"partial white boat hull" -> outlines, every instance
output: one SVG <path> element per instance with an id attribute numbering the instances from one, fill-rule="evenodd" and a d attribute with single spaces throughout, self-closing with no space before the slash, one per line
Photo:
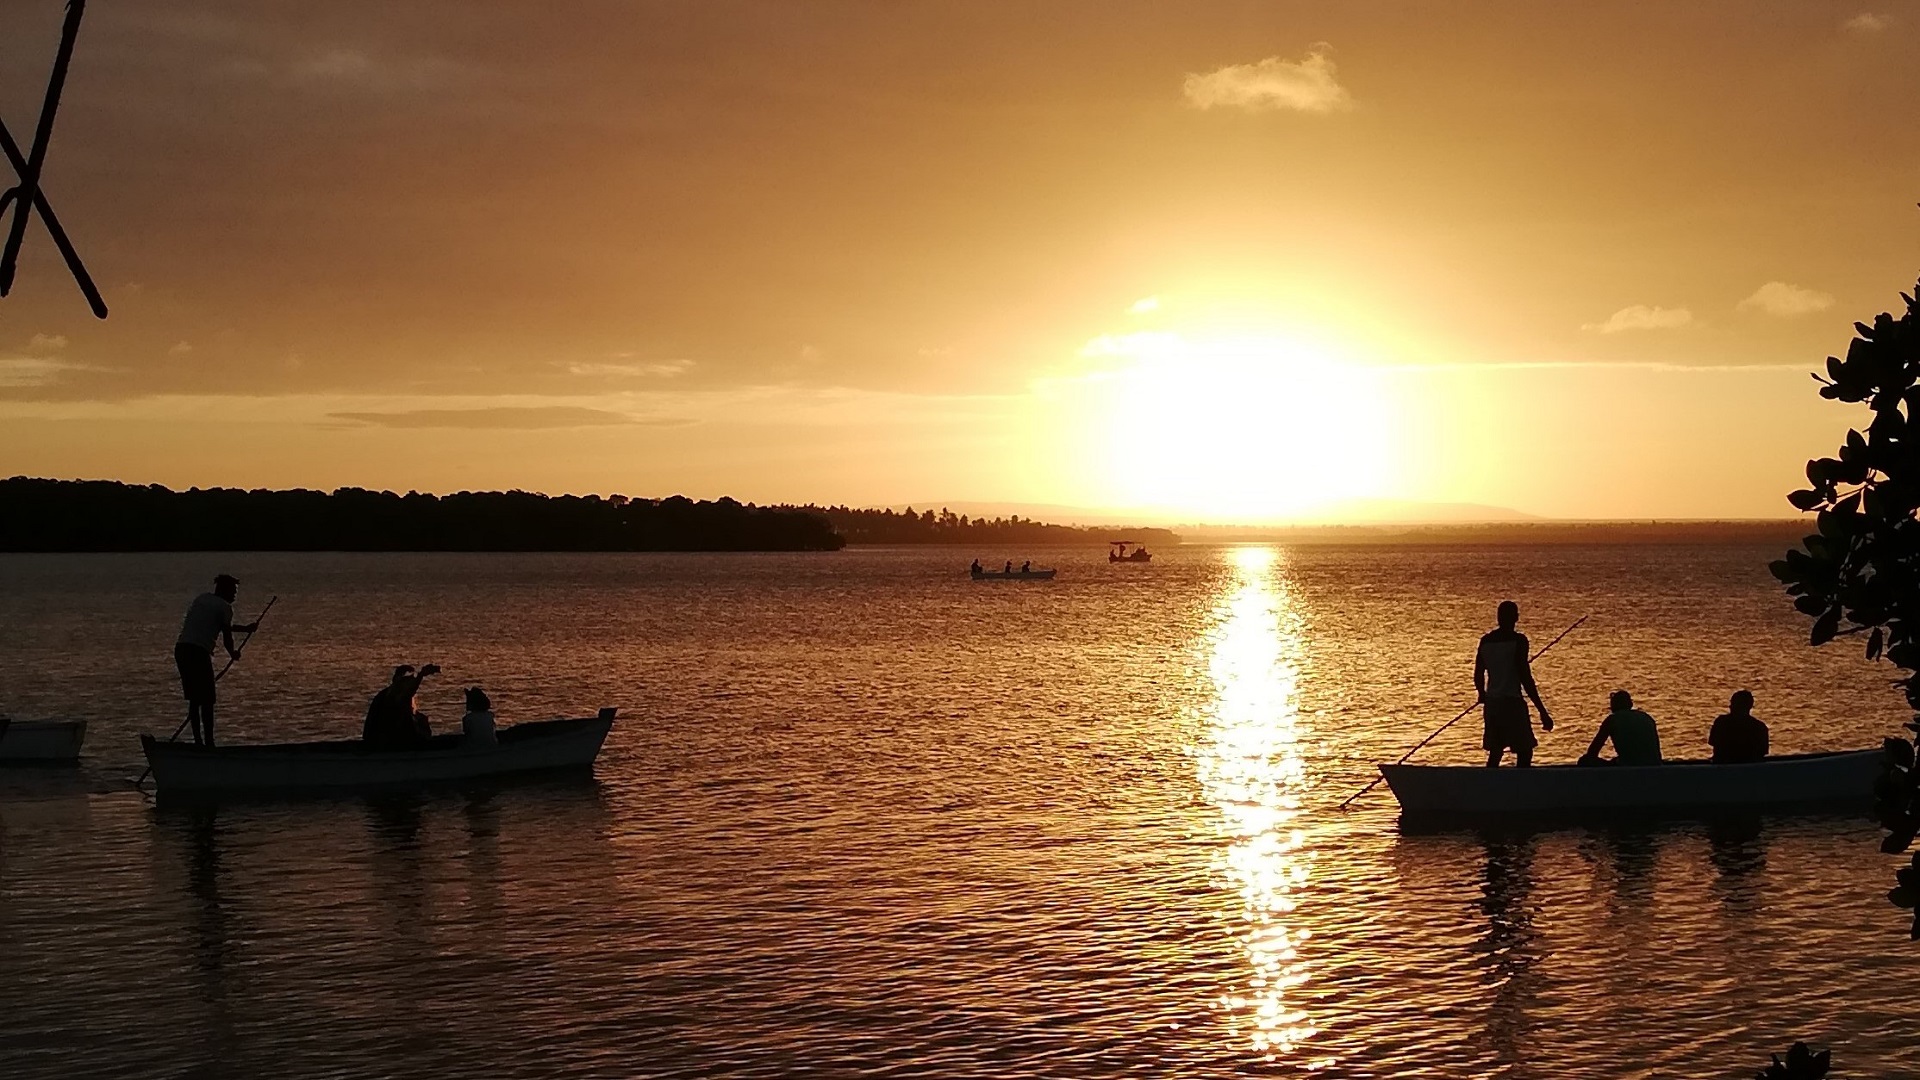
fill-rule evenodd
<path id="1" fill-rule="evenodd" d="M 1695 812 L 1824 806 L 1865 806 L 1871 804 L 1873 784 L 1881 769 L 1882 750 L 1867 750 L 1781 756 L 1750 764 L 1719 765 L 1703 762 L 1674 762 L 1656 766 L 1578 765 L 1488 768 L 1477 766 L 1380 765 L 1380 770 L 1407 816 L 1467 816 Z"/>
<path id="2" fill-rule="evenodd" d="M 0 762 L 33 763 L 69 763 L 77 761 L 85 738 L 86 724 L 84 720 L 43 720 L 33 721 L 0 719 Z"/>
<path id="3" fill-rule="evenodd" d="M 405 750 L 371 750 L 358 740 L 296 744 L 202 747 L 187 742 L 164 742 L 143 734 L 142 743 L 151 769 L 157 796 L 276 796 L 315 792 L 420 787 L 518 774 L 589 768 L 597 756 L 614 720 L 608 709 L 600 717 L 527 723 L 500 729 L 496 746 L 470 746 L 461 735 L 437 736 L 428 747 Z"/>

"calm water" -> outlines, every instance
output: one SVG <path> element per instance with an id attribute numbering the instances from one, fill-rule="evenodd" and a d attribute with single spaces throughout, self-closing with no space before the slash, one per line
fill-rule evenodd
<path id="1" fill-rule="evenodd" d="M 1502 596 L 1518 598 L 1536 645 L 1592 613 L 1537 669 L 1562 728 L 1542 745 L 1547 761 L 1577 757 L 1615 685 L 1627 686 L 1660 721 L 1670 755 L 1696 749 L 1731 689 L 1752 687 L 1780 751 L 1871 745 L 1905 719 L 1884 667 L 1804 643 L 1804 626 L 1766 576 L 1767 549 L 1613 547 L 1572 549 L 1180 548 L 1147 567 L 1109 567 L 1095 550 L 1046 556 L 1064 570 L 1053 584 L 968 583 L 965 562 L 1025 553 L 909 550 L 798 556 L 0 556 L 0 704 L 17 716 L 84 716 L 93 725 L 80 771 L 0 773 L 0 1077 L 817 1076 L 1746 1076 L 1797 1036 L 1833 1044 L 1849 1078 L 1920 1073 L 1920 1043 L 1897 996 L 1920 975 L 1870 822 L 1789 818 L 1751 827 L 1401 835 L 1384 788 L 1343 814 L 1333 806 L 1468 700 L 1472 646 Z M 366 698 L 398 661 L 444 665 L 422 702 L 437 724 L 458 723 L 460 686 L 484 683 L 504 721 L 623 707 L 593 781 L 461 795 L 173 811 L 129 791 L 141 731 L 170 732 L 182 717 L 169 655 L 183 604 L 219 569 L 243 577 L 242 617 L 280 595 L 266 628 L 222 688 L 224 741 L 356 734 Z M 1479 726 L 1470 718 L 1436 741 L 1423 760 L 1474 760 Z"/>

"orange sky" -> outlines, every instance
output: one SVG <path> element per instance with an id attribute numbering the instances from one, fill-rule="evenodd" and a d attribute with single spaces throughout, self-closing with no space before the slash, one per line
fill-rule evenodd
<path id="1" fill-rule="evenodd" d="M 201 484 L 543 489 L 871 503 L 967 500 L 1117 507 L 1176 520 L 1276 520 L 1351 498 L 1477 503 L 1571 517 L 1780 515 L 1804 458 L 1836 444 L 1851 414 L 1816 398 L 1805 373 L 1920 276 L 1919 4 L 1910 1 L 1669 4 L 1099 3 L 137 3 L 96 0 L 89 11 L 49 159 L 46 188 L 114 309 L 93 321 L 37 225 L 15 295 L 0 302 L 0 472 Z M 30 131 L 60 22 L 55 0 L 3 0 L 0 112 L 18 136 Z"/>

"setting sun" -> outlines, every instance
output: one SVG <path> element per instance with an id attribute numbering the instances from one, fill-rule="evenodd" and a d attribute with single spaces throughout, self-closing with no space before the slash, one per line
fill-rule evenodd
<path id="1" fill-rule="evenodd" d="M 1115 504 L 1199 520 L 1280 520 L 1339 500 L 1384 495 L 1392 482 L 1394 411 L 1381 370 L 1350 363 L 1300 339 L 1274 335 L 1215 336 L 1145 331 L 1094 339 L 1082 354 L 1095 370 L 1080 381 L 1073 404 L 1088 443 L 1095 448 L 1085 462 L 1091 480 Z"/>

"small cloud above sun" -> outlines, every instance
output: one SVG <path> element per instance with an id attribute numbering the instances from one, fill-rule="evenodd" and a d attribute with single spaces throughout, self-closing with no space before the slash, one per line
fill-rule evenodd
<path id="1" fill-rule="evenodd" d="M 1767 314 L 1783 317 L 1790 317 L 1825 310 L 1834 304 L 1834 297 L 1826 293 L 1779 281 L 1773 281 L 1765 284 L 1737 305 L 1740 310 L 1758 310 Z"/>
<path id="2" fill-rule="evenodd" d="M 1151 313 L 1160 309 L 1162 300 L 1157 296 L 1147 296 L 1134 302 L 1127 310 L 1132 314 L 1139 315 Z"/>
<path id="3" fill-rule="evenodd" d="M 1671 329 L 1692 324 L 1695 318 L 1688 308 L 1670 308 L 1642 305 L 1632 305 L 1614 312 L 1605 322 L 1582 324 L 1582 330 L 1604 334 L 1613 334 L 1626 331 Z"/>
<path id="4" fill-rule="evenodd" d="M 1292 61 L 1273 55 L 1252 63 L 1228 65 L 1203 74 L 1187 74 L 1183 89 L 1188 104 L 1197 109 L 1232 108 L 1248 111 L 1294 111 L 1324 114 L 1353 108 L 1353 98 L 1338 81 L 1328 45 L 1316 44 L 1302 60 Z"/>

